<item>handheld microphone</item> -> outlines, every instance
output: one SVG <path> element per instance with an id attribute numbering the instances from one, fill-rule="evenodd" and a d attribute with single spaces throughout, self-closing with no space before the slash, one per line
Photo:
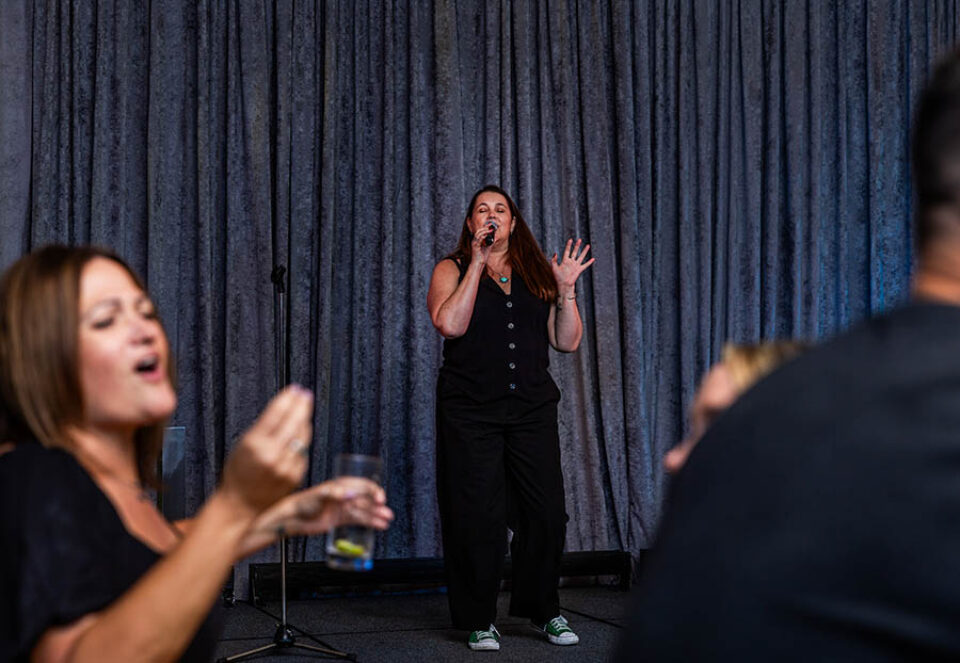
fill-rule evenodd
<path id="1" fill-rule="evenodd" d="M 492 232 L 485 236 L 483 244 L 486 246 L 489 246 L 493 244 L 495 240 L 495 233 L 499 226 L 496 222 L 491 221 L 486 225 L 492 227 Z"/>

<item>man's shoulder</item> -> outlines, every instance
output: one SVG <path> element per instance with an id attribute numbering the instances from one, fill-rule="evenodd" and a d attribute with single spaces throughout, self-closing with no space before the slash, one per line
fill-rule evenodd
<path id="1" fill-rule="evenodd" d="M 780 367 L 741 396 L 714 424 L 704 437 L 702 446 L 719 445 L 716 455 L 727 457 L 721 462 L 750 463 L 761 447 L 764 456 L 776 453 L 792 458 L 793 454 L 802 453 L 810 438 L 840 435 L 848 426 L 863 422 L 879 412 L 889 417 L 900 413 L 903 426 L 918 426 L 915 412 L 902 406 L 906 398 L 917 401 L 942 392 L 945 384 L 960 384 L 960 307 L 918 303 L 907 305 L 867 320 L 809 350 Z M 794 438 L 805 441 L 797 446 L 785 443 Z"/>
<path id="2" fill-rule="evenodd" d="M 810 349 L 775 372 L 755 390 L 758 394 L 771 391 L 770 398 L 784 398 L 786 391 L 793 396 L 783 400 L 794 403 L 801 394 L 808 398 L 812 395 L 809 391 L 833 393 L 830 397 L 843 399 L 854 385 L 882 387 L 886 383 L 924 380 L 935 374 L 956 372 L 960 378 L 960 307 L 938 304 L 917 302 L 907 304 L 863 321 Z"/>

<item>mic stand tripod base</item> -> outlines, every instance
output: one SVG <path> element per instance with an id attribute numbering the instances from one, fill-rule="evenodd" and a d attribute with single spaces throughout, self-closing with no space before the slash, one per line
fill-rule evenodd
<path id="1" fill-rule="evenodd" d="M 356 655 L 335 650 L 297 642 L 292 629 L 284 624 L 278 624 L 272 643 L 244 652 L 228 657 L 218 659 L 218 663 L 231 663 L 269 651 L 276 649 L 284 650 L 290 648 L 303 649 L 330 657 L 345 660 L 356 661 Z"/>
<path id="2" fill-rule="evenodd" d="M 258 654 L 276 649 L 283 650 L 294 648 L 306 650 L 322 656 L 343 660 L 356 661 L 356 654 L 347 653 L 328 647 L 320 647 L 297 642 L 293 630 L 288 626 L 287 617 L 286 575 L 287 556 L 286 537 L 280 536 L 281 594 L 281 619 L 276 629 L 272 643 L 247 651 L 230 656 L 218 659 L 218 663 L 232 663 Z M 323 641 L 317 641 L 325 645 Z"/>

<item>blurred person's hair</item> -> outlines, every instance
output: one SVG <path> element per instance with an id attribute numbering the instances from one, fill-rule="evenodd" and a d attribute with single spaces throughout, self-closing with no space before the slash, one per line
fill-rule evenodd
<path id="1" fill-rule="evenodd" d="M 11 266 L 0 279 L 0 442 L 24 442 L 33 439 L 46 446 L 74 450 L 68 429 L 73 426 L 82 426 L 85 408 L 79 373 L 80 285 L 83 268 L 94 258 L 105 258 L 123 267 L 138 286 L 146 292 L 141 280 L 122 259 L 109 250 L 92 247 L 71 247 L 51 245 L 27 254 Z M 138 429 L 135 435 L 135 449 L 140 480 L 149 486 L 158 487 L 156 467 L 162 444 L 165 421 Z M 167 366 L 174 385 L 174 362 L 171 356 Z"/>
<path id="2" fill-rule="evenodd" d="M 799 354 L 808 347 L 805 343 L 797 341 L 781 340 L 747 344 L 737 344 L 729 343 L 724 346 L 721 359 L 722 363 L 727 367 L 738 393 L 742 393 L 781 364 Z"/>

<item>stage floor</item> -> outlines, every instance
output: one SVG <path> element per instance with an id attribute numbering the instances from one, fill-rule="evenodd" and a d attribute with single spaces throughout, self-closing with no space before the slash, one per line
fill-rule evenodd
<path id="1" fill-rule="evenodd" d="M 600 662 L 610 659 L 620 636 L 629 594 L 613 587 L 588 587 L 565 587 L 560 590 L 561 610 L 581 639 L 580 645 L 565 647 L 553 646 L 525 620 L 508 617 L 509 592 L 502 592 L 499 598 L 497 626 L 502 636 L 500 652 L 473 652 L 466 646 L 466 633 L 450 629 L 446 594 L 435 593 L 319 599 L 289 602 L 286 619 L 301 643 L 317 645 L 320 639 L 329 646 L 355 654 L 361 663 L 459 661 L 494 658 L 499 662 L 581 661 Z M 279 603 L 269 603 L 259 609 L 243 602 L 227 609 L 226 625 L 216 656 L 225 657 L 271 642 L 279 617 Z M 323 659 L 302 650 L 287 649 L 282 652 L 275 650 L 244 660 L 269 661 L 302 661 Z"/>

